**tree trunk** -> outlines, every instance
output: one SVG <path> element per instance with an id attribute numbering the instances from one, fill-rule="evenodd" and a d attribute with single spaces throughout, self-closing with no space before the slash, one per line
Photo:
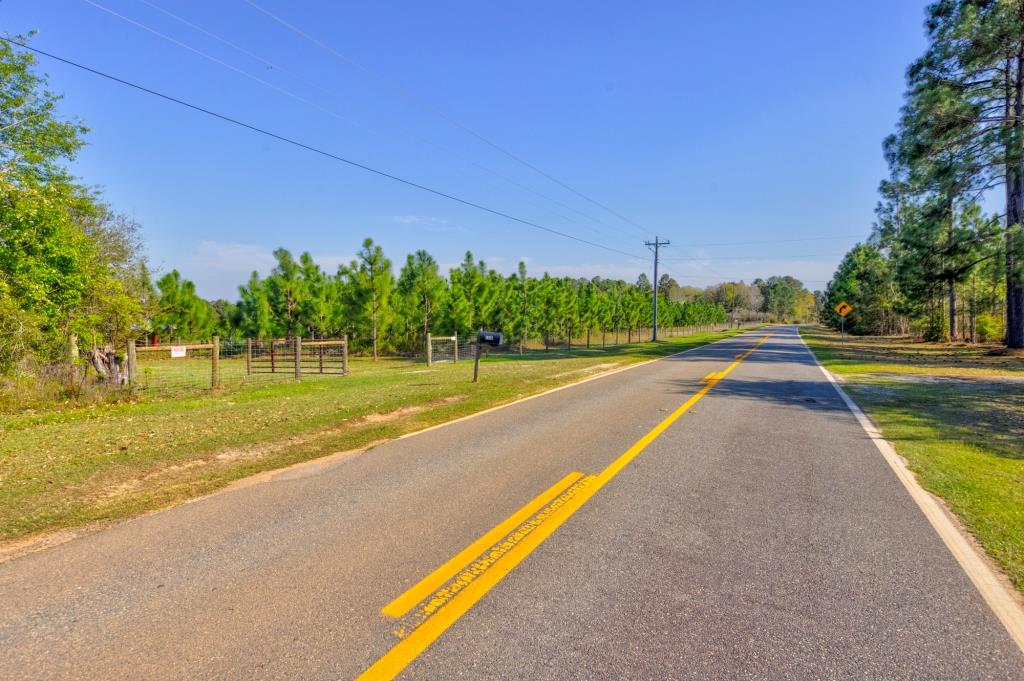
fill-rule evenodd
<path id="1" fill-rule="evenodd" d="M 1011 148 L 1007 150 L 1006 211 L 1006 345 L 1010 348 L 1024 348 L 1024 260 L 1020 253 L 1024 248 L 1024 241 L 1021 234 L 1021 226 L 1024 221 L 1024 159 L 1019 159 L 1019 150 L 1024 139 L 1024 39 L 1018 45 L 1013 86 L 1013 133 L 1010 137 Z"/>
<path id="2" fill-rule="evenodd" d="M 955 342 L 959 339 L 956 326 L 957 322 L 956 297 L 956 292 L 955 283 L 952 279 L 949 283 L 948 292 L 949 324 L 949 342 Z"/>
<path id="3" fill-rule="evenodd" d="M 101 381 L 109 385 L 118 385 L 125 382 L 120 370 L 121 364 L 121 360 L 117 358 L 114 348 L 108 347 L 102 350 L 95 347 L 88 354 L 88 359 L 95 369 Z"/>

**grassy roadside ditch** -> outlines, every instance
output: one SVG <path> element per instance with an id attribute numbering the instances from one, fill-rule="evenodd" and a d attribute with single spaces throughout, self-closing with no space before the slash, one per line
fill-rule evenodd
<path id="1" fill-rule="evenodd" d="M 821 328 L 801 329 L 803 337 L 822 363 L 843 382 L 843 387 L 871 417 L 906 460 L 924 488 L 942 498 L 1020 591 L 1024 595 L 1024 356 L 1000 353 L 996 347 L 941 345 L 886 338 L 849 338 L 842 344 L 837 334 Z"/>
<path id="2" fill-rule="evenodd" d="M 750 330 L 746 329 L 699 334 L 649 343 L 588 350 L 496 356 L 483 361 L 480 384 L 471 384 L 472 362 L 427 366 L 407 360 L 359 361 L 350 377 L 283 384 L 155 401 L 0 414 L 0 551 L 41 533 L 127 518 L 215 491 L 240 478 L 342 451 L 354 450 L 609 370 L 685 350 Z"/>

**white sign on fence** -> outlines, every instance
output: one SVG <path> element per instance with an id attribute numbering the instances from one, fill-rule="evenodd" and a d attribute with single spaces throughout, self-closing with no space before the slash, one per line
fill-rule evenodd
<path id="1" fill-rule="evenodd" d="M 186 346 L 172 346 L 170 350 L 170 358 L 181 358 L 186 357 Z"/>

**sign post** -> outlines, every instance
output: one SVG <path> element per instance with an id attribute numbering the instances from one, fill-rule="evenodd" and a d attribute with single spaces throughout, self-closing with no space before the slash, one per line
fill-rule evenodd
<path id="1" fill-rule="evenodd" d="M 845 343 L 845 319 L 854 308 L 844 300 L 838 303 L 834 308 L 835 312 L 841 317 L 841 342 Z"/>

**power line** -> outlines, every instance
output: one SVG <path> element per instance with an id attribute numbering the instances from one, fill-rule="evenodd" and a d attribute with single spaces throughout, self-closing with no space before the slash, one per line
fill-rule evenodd
<path id="1" fill-rule="evenodd" d="M 287 137 L 146 87 L 14 40 L 6 36 L 0 36 L 0 40 L 123 85 L 274 139 L 365 171 L 478 210 L 591 246 L 639 260 L 647 260 L 641 256 L 588 240 L 494 209 L 392 174 Z"/>
<path id="2" fill-rule="evenodd" d="M 236 67 L 194 47 L 165 34 L 141 22 L 121 14 L 92 0 L 81 1 L 219 65 L 345 122 L 350 123 L 377 135 L 384 136 L 380 131 L 345 116 Z M 334 92 L 266 59 L 251 51 L 148 0 L 137 0 L 142 3 L 268 67 L 293 78 L 300 83 L 330 95 Z M 522 190 L 535 195 L 598 224 L 614 229 L 602 221 L 569 205 L 519 182 L 501 173 L 467 158 L 447 147 L 406 131 L 401 131 L 408 137 L 418 142 L 440 150 L 464 161 L 477 169 L 490 174 Z M 610 234 L 538 204 L 533 204 L 555 216 L 599 234 L 622 238 L 620 231 Z"/>
<path id="3" fill-rule="evenodd" d="M 681 263 L 690 262 L 699 262 L 707 260 L 720 261 L 762 261 L 785 260 L 799 260 L 805 258 L 822 258 L 841 257 L 845 254 L 804 254 L 806 255 L 758 256 L 718 257 L 667 258 L 664 260 Z"/>
<path id="4" fill-rule="evenodd" d="M 863 234 L 845 235 L 796 238 L 773 240 L 739 241 L 733 242 L 707 243 L 703 244 L 686 244 L 679 246 L 685 248 L 692 248 L 722 246 L 745 245 L 770 244 L 779 243 L 791 243 L 808 241 L 829 240 L 838 240 L 852 238 L 863 238 Z"/>
<path id="5" fill-rule="evenodd" d="M 449 123 L 503 154 L 589 202 L 599 207 L 628 224 L 645 236 L 650 236 L 649 230 L 598 201 L 583 193 L 501 146 L 460 122 L 429 101 L 408 91 L 397 83 L 323 42 L 291 23 L 276 15 L 252 0 L 243 0 L 247 4 L 299 36 L 375 80 L 383 83 L 386 87 L 414 104 L 439 116 Z"/>
<path id="6" fill-rule="evenodd" d="M 332 116 L 348 122 L 353 122 L 338 114 L 296 94 L 248 72 L 189 45 L 102 5 L 92 0 L 81 0 L 85 3 L 93 7 L 146 31 L 199 56 L 294 99 L 314 107 Z"/>
<path id="7" fill-rule="evenodd" d="M 760 277 L 751 277 L 748 275 L 740 276 L 712 275 L 688 275 L 677 275 L 672 278 L 679 280 L 694 279 L 713 280 L 722 283 L 740 281 L 751 281 Z M 808 282 L 818 284 L 825 284 L 830 280 L 811 279 L 800 277 L 793 277 L 802 282 Z M 672 276 L 668 271 L 664 273 Z"/>

